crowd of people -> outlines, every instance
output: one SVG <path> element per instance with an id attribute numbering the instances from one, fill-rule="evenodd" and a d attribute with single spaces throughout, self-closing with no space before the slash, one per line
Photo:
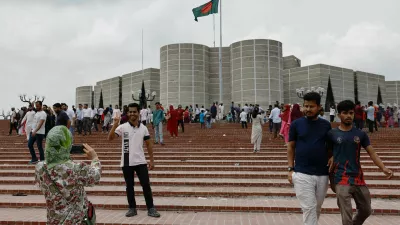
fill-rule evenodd
<path id="1" fill-rule="evenodd" d="M 83 148 L 91 164 L 71 161 L 70 153 L 75 132 L 79 135 L 91 135 L 92 131 L 99 131 L 98 125 L 101 125 L 103 133 L 107 133 L 109 142 L 121 136 L 122 147 L 121 166 L 126 185 L 126 191 L 129 209 L 125 216 L 129 217 L 137 215 L 133 177 L 135 172 L 142 186 L 148 212 L 150 217 L 161 217 L 154 206 L 148 170 L 154 169 L 153 144 L 164 145 L 163 134 L 163 124 L 167 124 L 167 130 L 173 139 L 178 137 L 178 128 L 185 132 L 185 123 L 200 123 L 201 128 L 211 128 L 211 124 L 220 121 L 235 123 L 241 123 L 242 129 L 247 129 L 249 122 L 252 126 L 251 141 L 254 146 L 254 153 L 260 152 L 263 133 L 263 125 L 268 122 L 271 137 L 283 139 L 287 147 L 288 161 L 288 180 L 293 186 L 303 212 L 303 223 L 316 225 L 329 185 L 336 194 L 343 225 L 362 224 L 371 215 L 371 197 L 365 182 L 360 163 L 360 153 L 361 147 L 365 149 L 373 161 L 390 180 L 394 173 L 385 166 L 372 147 L 367 133 L 362 130 L 366 123 L 371 134 L 379 126 L 394 127 L 394 119 L 400 117 L 398 109 L 388 107 L 386 111 L 370 102 L 367 107 L 349 100 L 345 100 L 330 108 L 329 119 L 325 119 L 325 113 L 320 103 L 322 98 L 318 93 L 312 92 L 305 95 L 303 104 L 281 104 L 277 102 L 266 110 L 255 104 L 245 104 L 243 108 L 233 102 L 229 112 L 225 115 L 223 103 L 213 103 L 210 109 L 189 106 L 184 109 L 180 104 L 176 110 L 172 105 L 166 110 L 159 101 L 153 111 L 150 106 L 142 108 L 136 102 L 122 107 L 122 111 L 118 107 L 95 108 L 83 103 L 70 109 L 66 103 L 56 103 L 50 108 L 39 101 L 16 112 L 13 108 L 10 123 L 10 136 L 15 128 L 18 135 L 26 135 L 29 150 L 33 159 L 28 164 L 36 164 L 36 179 L 47 200 L 48 220 L 49 224 L 75 224 L 85 221 L 94 220 L 92 204 L 88 200 L 83 187 L 96 185 L 101 179 L 101 163 L 94 149 L 83 143 Z M 352 217 L 351 197 L 355 200 L 358 210 L 356 216 Z M 337 117 L 341 123 L 338 128 L 332 129 L 331 124 Z M 147 164 L 143 148 L 145 142 L 150 160 Z M 150 140 L 149 125 L 154 129 L 154 141 Z M 39 151 L 39 160 L 34 149 L 35 142 Z M 46 139 L 46 149 L 41 145 Z"/>

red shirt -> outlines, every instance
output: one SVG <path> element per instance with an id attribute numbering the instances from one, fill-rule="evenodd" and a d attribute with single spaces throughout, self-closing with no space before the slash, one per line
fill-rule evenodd
<path id="1" fill-rule="evenodd" d="M 356 105 L 355 110 L 355 119 L 360 120 L 364 119 L 363 118 L 363 114 L 364 112 L 361 107 L 362 106 Z"/>
<path id="2" fill-rule="evenodd" d="M 182 120 L 183 119 L 183 115 L 184 111 L 183 109 L 178 109 L 177 112 L 177 120 Z"/>

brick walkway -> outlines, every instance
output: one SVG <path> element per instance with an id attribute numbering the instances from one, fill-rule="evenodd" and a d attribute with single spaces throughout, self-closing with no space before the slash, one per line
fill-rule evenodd
<path id="1" fill-rule="evenodd" d="M 131 224 L 144 224 L 149 225 L 153 224 L 172 225 L 297 225 L 301 224 L 302 214 L 274 213 L 249 213 L 237 212 L 233 213 L 225 212 L 187 212 L 161 211 L 162 217 L 157 219 L 148 217 L 145 211 L 138 211 L 138 216 L 131 218 L 126 218 L 124 215 L 126 211 L 122 210 L 97 210 L 96 212 L 98 225 L 107 224 L 107 225 L 116 224 L 120 225 Z M 20 224 L 32 224 L 29 222 L 36 221 L 45 224 L 46 218 L 46 213 L 45 209 L 8 209 L 0 208 L 0 224 L 9 224 L 17 218 Z M 400 220 L 400 216 L 371 216 L 363 225 L 398 225 Z M 332 214 L 322 214 L 318 225 L 336 225 L 341 224 L 340 215 Z"/>

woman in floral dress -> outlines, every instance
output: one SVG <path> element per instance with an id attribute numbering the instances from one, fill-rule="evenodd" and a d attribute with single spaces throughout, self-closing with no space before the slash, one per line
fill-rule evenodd
<path id="1" fill-rule="evenodd" d="M 96 153 L 89 145 L 84 144 L 84 150 L 89 160 L 93 160 L 90 165 L 83 162 L 78 163 L 71 160 L 70 156 L 70 152 L 72 144 L 72 139 L 71 134 L 65 126 L 55 126 L 48 134 L 46 140 L 45 161 L 36 164 L 35 179 L 39 186 L 40 190 L 44 193 L 47 206 L 47 224 L 81 224 L 87 213 L 89 204 L 84 187 L 93 186 L 100 181 L 101 173 L 101 165 Z"/>

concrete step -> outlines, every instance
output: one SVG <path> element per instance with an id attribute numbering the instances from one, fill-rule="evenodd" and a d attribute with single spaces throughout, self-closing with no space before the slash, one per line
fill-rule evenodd
<path id="1" fill-rule="evenodd" d="M 283 188 L 288 187 L 292 188 L 293 186 L 288 183 L 287 179 L 248 179 L 244 178 L 240 179 L 226 178 L 221 178 L 217 180 L 206 178 L 184 178 L 186 179 L 178 178 L 152 178 L 151 181 L 152 186 L 174 186 L 207 187 L 277 187 L 281 187 Z M 400 180 L 366 180 L 367 186 L 373 189 L 400 189 Z M 0 177 L 0 185 L 17 185 L 24 184 L 35 185 L 34 177 L 13 177 Z M 99 185 L 108 186 L 124 186 L 125 182 L 123 177 L 102 177 Z M 135 178 L 135 184 L 140 185 L 139 181 Z"/>
<path id="2" fill-rule="evenodd" d="M 208 178 L 212 179 L 221 178 L 231 178 L 240 179 L 244 178 L 251 179 L 269 179 L 273 178 L 278 179 L 287 179 L 287 172 L 283 171 L 260 171 L 196 171 L 150 171 L 150 177 L 159 178 Z M 19 177 L 34 176 L 34 170 L 0 170 L 0 176 L 9 177 Z M 383 173 L 377 172 L 366 172 L 363 177 L 367 180 L 387 180 Z M 113 170 L 105 171 L 102 172 L 102 177 L 121 177 L 123 176 L 121 171 Z M 400 175 L 395 175 L 391 180 L 400 180 Z"/>
<path id="3" fill-rule="evenodd" d="M 296 197 L 293 187 L 223 187 L 219 186 L 203 188 L 205 187 L 175 186 L 153 186 L 152 189 L 153 196 L 172 197 L 222 197 L 226 198 L 249 197 L 264 197 L 268 196 L 275 197 Z M 89 196 L 126 196 L 126 189 L 124 185 L 116 186 L 99 186 L 84 188 Z M 11 185 L 0 185 L 0 194 L 11 194 L 23 193 L 29 195 L 39 195 L 43 193 L 34 185 L 19 185 L 13 184 Z M 395 189 L 370 189 L 371 196 L 372 198 L 391 199 L 400 199 L 400 192 Z M 142 195 L 143 193 L 140 185 L 135 185 L 135 195 Z M 336 194 L 329 190 L 327 197 L 331 197 L 335 198 Z"/>
<path id="4" fill-rule="evenodd" d="M 196 164 L 190 165 L 171 165 L 157 162 L 157 166 L 153 171 L 162 171 L 166 170 L 171 171 L 287 171 L 287 166 L 281 165 L 242 165 L 234 163 L 230 165 L 194 165 Z M 0 170 L 11 170 L 9 169 L 16 170 L 21 170 L 34 169 L 35 165 L 22 164 L 6 165 L 0 165 Z M 118 170 L 121 168 L 117 161 L 114 165 L 102 165 L 102 171 L 113 170 Z M 381 170 L 376 166 L 362 166 L 363 172 L 380 172 Z M 393 166 L 387 166 L 394 172 L 400 172 L 400 166 L 395 167 Z"/>
<path id="5" fill-rule="evenodd" d="M 205 211 L 222 212 L 226 211 L 245 212 L 265 212 L 270 213 L 274 212 L 285 213 L 301 213 L 298 201 L 293 197 L 251 197 L 229 198 L 211 197 L 213 198 L 191 197 L 154 197 L 154 203 L 158 210 L 165 211 Z M 46 207 L 45 199 L 43 195 L 14 196 L 10 195 L 0 195 L 0 207 L 17 208 L 42 208 Z M 88 199 L 99 209 L 116 209 L 127 208 L 126 196 L 90 196 L 89 194 Z M 373 214 L 378 215 L 393 215 L 400 216 L 400 203 L 398 200 L 382 199 L 373 199 L 372 204 Z M 338 213 L 339 211 L 336 198 L 326 198 L 322 208 L 322 213 Z M 142 196 L 136 196 L 137 208 L 142 209 L 146 208 L 145 202 Z M 352 199 L 352 201 L 353 208 L 356 205 Z"/>

